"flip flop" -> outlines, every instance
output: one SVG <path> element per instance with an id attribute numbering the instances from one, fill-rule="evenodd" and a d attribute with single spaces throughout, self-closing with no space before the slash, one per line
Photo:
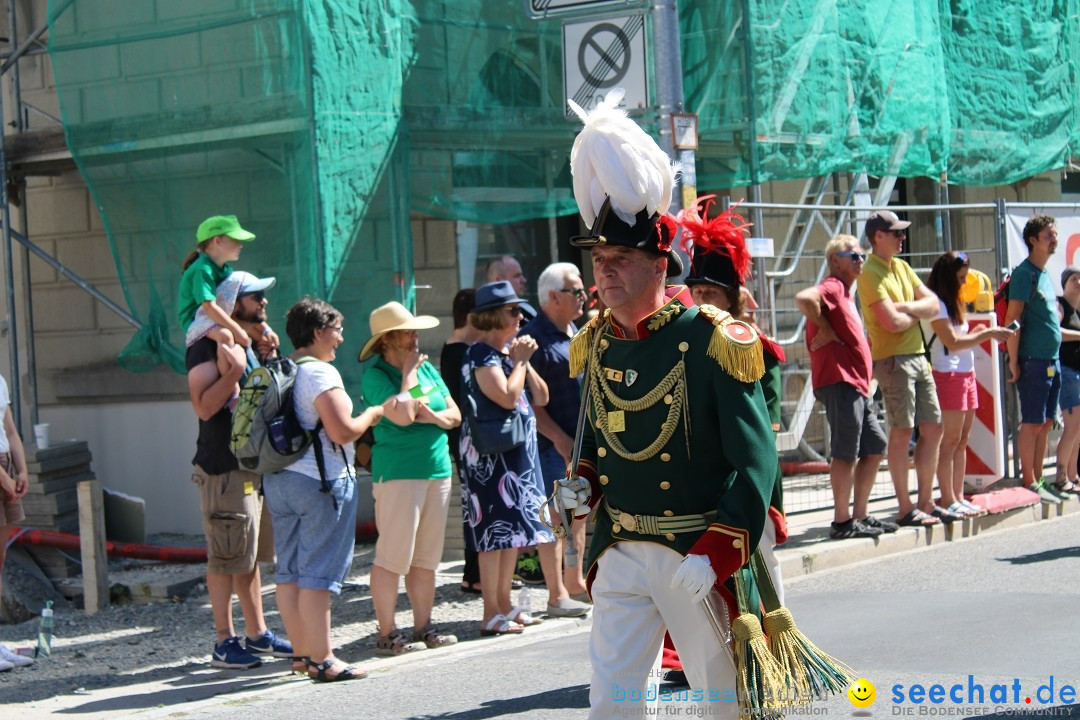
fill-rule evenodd
<path id="1" fill-rule="evenodd" d="M 939 524 L 939 520 L 928 515 L 919 509 L 915 508 L 901 518 L 897 518 L 897 524 L 906 527 L 927 527 Z"/>
<path id="2" fill-rule="evenodd" d="M 480 636 L 487 637 L 508 634 L 519 634 L 523 632 L 524 628 L 522 625 L 510 622 L 503 614 L 497 614 L 481 627 Z"/>
<path id="3" fill-rule="evenodd" d="M 465 593 L 472 594 L 482 594 L 482 589 L 479 587 L 479 583 L 462 582 L 460 585 L 460 590 Z"/>
<path id="4" fill-rule="evenodd" d="M 513 607 L 509 613 L 505 617 L 509 622 L 518 624 L 526 627 L 539 624 L 543 622 L 542 618 L 532 616 L 531 614 L 517 607 Z"/>
<path id="5" fill-rule="evenodd" d="M 946 524 L 950 524 L 956 521 L 964 519 L 962 515 L 958 515 L 948 509 L 937 506 L 936 505 L 930 515 L 939 519 Z"/>

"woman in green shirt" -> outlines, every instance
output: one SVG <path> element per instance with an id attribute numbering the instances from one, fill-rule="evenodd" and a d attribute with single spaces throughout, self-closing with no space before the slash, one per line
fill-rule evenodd
<path id="1" fill-rule="evenodd" d="M 430 621 L 435 592 L 435 571 L 442 555 L 451 485 L 451 464 L 447 431 L 461 424 L 461 415 L 438 371 L 419 350 L 418 331 L 435 327 L 439 320 L 430 316 L 414 317 L 402 304 L 392 301 L 370 313 L 371 337 L 358 355 L 361 362 L 377 354 L 378 358 L 362 376 L 362 391 L 366 404 L 380 404 L 395 396 L 407 406 L 406 424 L 396 424 L 388 419 L 375 428 L 375 442 L 372 453 L 372 473 L 376 525 L 379 534 L 371 576 L 371 590 L 379 631 L 376 653 L 392 655 L 457 643 L 457 637 L 442 632 Z M 413 610 L 414 627 L 411 641 L 394 625 L 400 575 L 405 575 L 406 590 Z"/>

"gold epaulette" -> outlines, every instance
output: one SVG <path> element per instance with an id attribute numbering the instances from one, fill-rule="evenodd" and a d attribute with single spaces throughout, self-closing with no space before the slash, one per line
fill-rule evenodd
<path id="1" fill-rule="evenodd" d="M 569 358 L 569 373 L 571 377 L 577 377 L 583 372 L 591 349 L 593 333 L 602 321 L 603 313 L 599 313 L 582 327 L 570 341 Z"/>
<path id="2" fill-rule="evenodd" d="M 714 330 L 707 349 L 707 354 L 716 360 L 725 371 L 740 381 L 749 383 L 759 380 L 765 373 L 763 350 L 757 331 L 749 324 L 736 319 L 729 313 L 709 304 L 699 305 L 699 313 L 714 324 Z"/>

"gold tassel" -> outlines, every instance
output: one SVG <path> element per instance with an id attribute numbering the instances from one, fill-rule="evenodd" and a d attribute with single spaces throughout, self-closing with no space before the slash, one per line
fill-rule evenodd
<path id="1" fill-rule="evenodd" d="M 765 372 L 762 346 L 755 333 L 753 342 L 749 344 L 738 343 L 727 337 L 724 333 L 724 326 L 729 324 L 725 322 L 715 327 L 707 349 L 707 355 L 718 361 L 724 370 L 740 381 L 749 383 L 759 380 Z"/>
<path id="2" fill-rule="evenodd" d="M 780 711 L 789 703 L 784 669 L 770 652 L 761 624 L 756 615 L 744 612 L 731 623 L 737 678 L 740 713 L 747 717 L 760 717 L 764 711 Z"/>
<path id="3" fill-rule="evenodd" d="M 788 609 L 781 607 L 764 614 L 764 629 L 768 636 L 770 651 L 786 673 L 795 692 L 797 704 L 807 704 L 814 698 L 842 692 L 857 676 L 850 667 L 821 650 L 796 627 L 793 617 Z"/>
<path id="4" fill-rule="evenodd" d="M 601 315 L 597 315 L 578 331 L 570 341 L 569 358 L 569 373 L 571 377 L 577 377 L 583 373 L 591 351 L 593 335 L 599 323 Z"/>

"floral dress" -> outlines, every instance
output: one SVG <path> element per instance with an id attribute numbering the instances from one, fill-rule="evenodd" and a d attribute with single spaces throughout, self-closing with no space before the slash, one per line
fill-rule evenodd
<path id="1" fill-rule="evenodd" d="M 502 454 L 484 455 L 477 452 L 472 443 L 469 414 L 465 409 L 470 394 L 482 392 L 473 379 L 474 369 L 487 366 L 500 367 L 508 377 L 513 365 L 507 356 L 483 342 L 469 346 L 462 368 L 463 419 L 458 450 L 462 483 L 462 507 L 467 531 L 472 533 L 476 549 L 481 552 L 528 546 L 552 542 L 554 537 L 551 531 L 539 521 L 539 509 L 544 501 L 537 443 L 536 420 L 525 390 L 518 398 L 518 409 L 525 418 L 527 442 Z"/>

